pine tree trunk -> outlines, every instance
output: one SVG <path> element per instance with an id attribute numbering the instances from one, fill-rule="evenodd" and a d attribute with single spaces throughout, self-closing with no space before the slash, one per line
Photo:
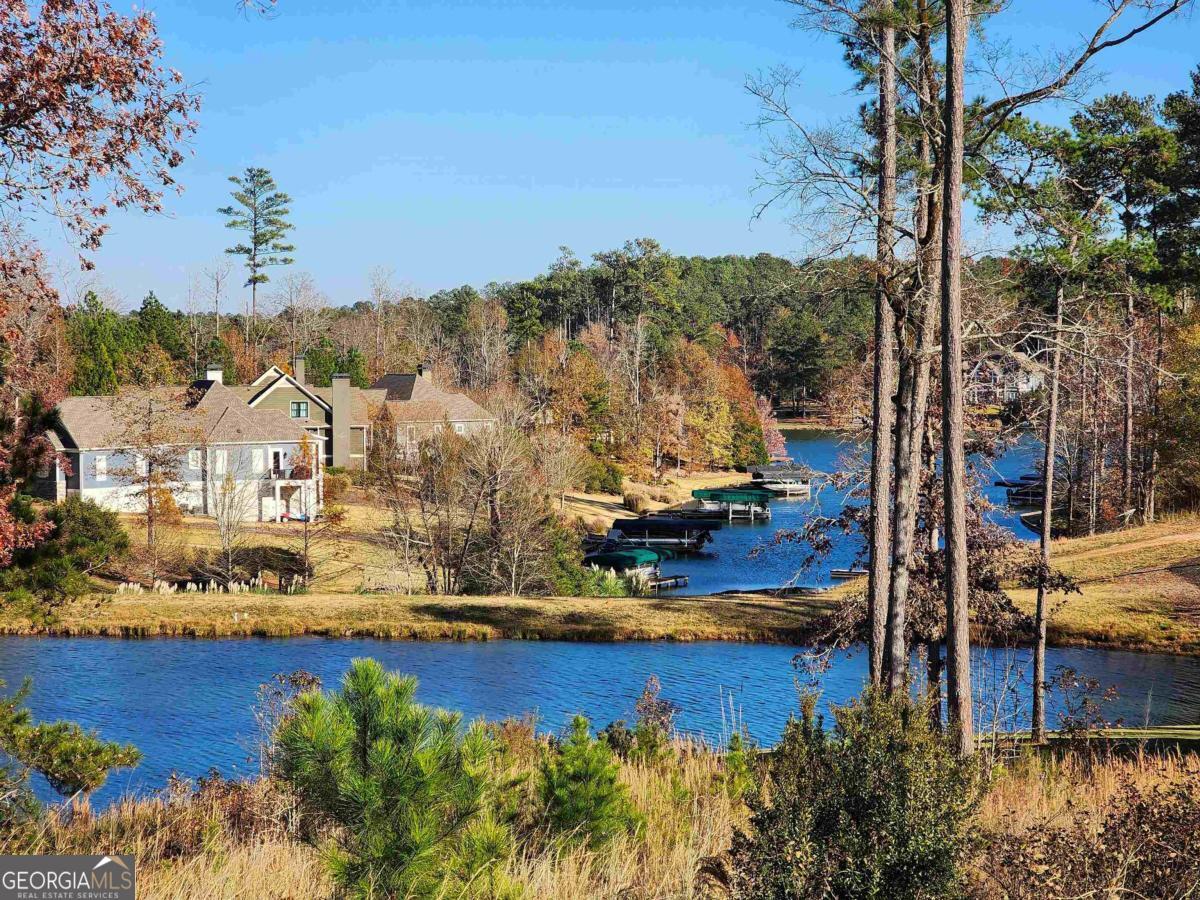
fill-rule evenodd
<path id="1" fill-rule="evenodd" d="M 894 225 L 896 194 L 896 119 L 895 29 L 889 25 L 880 29 L 878 156 L 879 160 L 875 310 L 875 348 L 870 509 L 868 607 L 870 624 L 870 679 L 872 684 L 880 684 L 883 677 L 885 635 L 887 626 L 891 513 L 890 507 L 895 375 L 893 358 L 895 325 L 891 297 L 894 260 Z M 881 0 L 880 9 L 882 16 L 891 12 L 893 0 Z"/>
<path id="2" fill-rule="evenodd" d="M 904 636 L 920 484 L 923 476 L 922 443 L 927 418 L 933 347 L 935 341 L 939 308 L 935 291 L 940 277 L 940 186 L 935 184 L 936 174 L 919 183 L 914 231 L 918 235 L 916 296 L 923 300 L 919 321 L 912 351 L 903 354 L 897 408 L 895 490 L 891 576 L 888 605 L 889 690 L 903 690 L 907 653 Z M 930 42 L 931 32 L 927 5 L 922 2 L 918 8 L 919 22 L 917 41 L 922 68 L 919 79 L 922 119 L 933 112 L 936 91 Z M 924 129 L 918 139 L 918 156 L 926 173 L 933 166 L 932 135 Z"/>
<path id="3" fill-rule="evenodd" d="M 1130 284 L 1127 296 L 1126 323 L 1127 332 L 1124 383 L 1123 449 L 1122 468 L 1122 516 L 1125 524 L 1129 524 L 1134 502 L 1133 493 L 1133 450 L 1134 428 L 1134 388 L 1135 344 L 1134 318 L 1135 314 L 1132 284 Z"/>
<path id="4" fill-rule="evenodd" d="M 1042 518 L 1039 544 L 1040 556 L 1035 615 L 1035 642 L 1032 711 L 1032 742 L 1039 744 L 1045 741 L 1045 659 L 1047 624 L 1046 583 L 1049 572 L 1051 552 L 1054 475 L 1055 464 L 1061 356 L 1060 342 L 1063 320 L 1063 285 L 1060 278 L 1055 295 L 1055 318 L 1049 392 L 1049 404 L 1044 437 Z"/>
<path id="5" fill-rule="evenodd" d="M 1160 409 L 1163 380 L 1164 346 L 1163 315 L 1162 310 L 1156 310 L 1156 333 L 1155 368 L 1151 385 L 1151 434 L 1144 494 L 1144 520 L 1148 523 L 1153 523 L 1156 519 L 1156 498 L 1159 469 Z"/>
<path id="6" fill-rule="evenodd" d="M 962 197 L 964 154 L 964 61 L 970 0 L 946 0 L 946 94 L 944 117 L 943 224 L 941 295 L 943 335 L 942 362 L 944 519 L 945 523 L 945 593 L 947 617 L 946 644 L 948 719 L 959 752 L 966 756 L 974 751 L 973 711 L 970 678 L 966 514 L 965 432 L 962 360 Z"/>

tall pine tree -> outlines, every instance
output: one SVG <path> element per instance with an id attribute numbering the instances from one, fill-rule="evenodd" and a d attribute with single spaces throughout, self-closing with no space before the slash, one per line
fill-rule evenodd
<path id="1" fill-rule="evenodd" d="M 257 286 L 270 280 L 264 269 L 272 266 L 289 265 L 294 261 L 289 255 L 295 247 L 285 241 L 287 234 L 294 227 L 289 220 L 291 198 L 279 190 L 269 170 L 258 167 L 249 167 L 242 176 L 230 176 L 229 180 L 237 187 L 231 194 L 236 203 L 219 209 L 219 213 L 227 217 L 226 227 L 246 232 L 246 242 L 227 248 L 226 253 L 245 257 L 245 265 L 249 273 L 246 284 L 251 290 L 251 303 L 247 331 L 257 316 Z"/>

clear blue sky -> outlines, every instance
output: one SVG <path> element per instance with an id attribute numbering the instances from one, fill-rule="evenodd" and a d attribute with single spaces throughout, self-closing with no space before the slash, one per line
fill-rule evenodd
<path id="1" fill-rule="evenodd" d="M 268 167 L 293 199 L 295 270 L 311 272 L 336 305 L 362 298 L 371 266 L 389 266 L 401 281 L 424 293 L 459 284 L 525 278 L 545 269 L 563 243 L 583 257 L 644 234 L 683 254 L 797 253 L 803 246 L 778 214 L 751 223 L 758 140 L 755 101 L 743 90 L 747 74 L 784 63 L 803 72 L 803 112 L 813 123 L 848 114 L 857 102 L 835 43 L 788 27 L 793 11 L 779 0 L 517 0 L 378 0 L 280 0 L 280 14 L 269 20 L 239 16 L 232 0 L 164 0 L 154 5 L 169 62 L 203 93 L 200 129 L 180 174 L 186 192 L 168 197 L 166 217 L 116 214 L 94 276 L 132 305 L 151 288 L 173 307 L 182 304 L 189 272 L 218 257 L 233 237 L 214 210 L 228 200 L 226 177 L 252 164 Z M 1100 58 L 1106 89 L 1158 94 L 1184 87 L 1196 62 L 1197 22 L 1186 20 L 1154 31 Z M 1016 0 L 989 33 L 1044 52 L 1072 46 L 1103 5 L 1087 0 Z M 50 241 L 53 260 L 70 269 L 71 255 Z"/>

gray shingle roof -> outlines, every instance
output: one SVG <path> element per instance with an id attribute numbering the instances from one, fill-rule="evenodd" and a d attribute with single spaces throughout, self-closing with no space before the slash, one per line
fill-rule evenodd
<path id="1" fill-rule="evenodd" d="M 230 388 L 218 382 L 199 380 L 189 388 L 176 387 L 151 389 L 150 396 L 173 410 L 179 419 L 180 445 L 192 445 L 200 438 L 207 443 L 293 442 L 301 440 L 307 432 L 279 411 L 252 409 Z M 65 397 L 59 406 L 61 430 L 73 446 L 80 449 L 107 449 L 120 447 L 119 396 Z"/>
<path id="2" fill-rule="evenodd" d="M 387 407 L 393 421 L 418 423 L 439 422 L 447 420 L 460 422 L 493 421 L 495 416 L 464 394 L 442 390 L 434 385 L 430 379 L 414 374 L 388 374 L 377 380 L 371 387 L 386 392 Z"/>

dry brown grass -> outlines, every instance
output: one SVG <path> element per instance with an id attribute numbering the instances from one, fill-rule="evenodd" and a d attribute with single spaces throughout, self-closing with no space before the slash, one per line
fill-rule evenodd
<path id="1" fill-rule="evenodd" d="M 312 635 L 417 640 L 557 639 L 564 640 L 721 640 L 796 643 L 810 635 L 814 621 L 830 608 L 824 596 L 781 600 L 761 598 L 535 598 L 329 594 L 294 595 L 121 595 L 75 603 L 61 610 L 56 624 L 37 625 L 20 610 L 0 610 L 0 633 L 137 637 L 172 636 L 219 637 Z"/>
<path id="2" fill-rule="evenodd" d="M 330 896 L 332 886 L 318 852 L 296 839 L 302 826 L 292 799 L 267 781 L 238 783 L 215 780 L 195 792 L 181 785 L 154 799 L 123 799 L 98 815 L 84 805 L 69 818 L 49 813 L 35 832 L 10 847 L 0 840 L 0 852 L 55 854 L 121 853 L 135 856 L 139 897 L 179 900 L 216 900 L 220 898 L 263 898 L 267 900 L 297 900 Z"/>
<path id="3" fill-rule="evenodd" d="M 1078 754 L 1069 754 L 1059 757 L 1024 757 L 1012 765 L 1000 770 L 978 810 L 977 823 L 988 830 L 1018 834 L 1030 828 L 1065 825 L 1072 821 L 1098 822 L 1111 809 L 1111 801 L 1123 787 L 1130 785 L 1142 791 L 1179 784 L 1200 777 L 1200 757 L 1194 753 L 1173 751 L 1160 753 L 1136 753 L 1110 756 L 1097 761 Z"/>
<path id="4" fill-rule="evenodd" d="M 124 801 L 98 817 L 84 811 L 71 823 L 50 822 L 39 834 L 37 847 L 0 847 L 0 851 L 73 853 L 128 852 L 138 857 L 139 896 L 177 900 L 328 898 L 334 892 L 319 852 L 299 837 L 305 827 L 286 794 L 265 781 L 240 785 L 221 782 L 198 793 L 178 793 L 174 799 Z M 509 873 L 524 889 L 526 897 L 550 900 L 586 898 L 692 898 L 705 896 L 698 879 L 705 859 L 725 852 L 735 829 L 745 825 L 748 810 L 725 791 L 721 756 L 693 743 L 677 742 L 673 753 L 657 765 L 623 762 L 619 773 L 645 826 L 598 851 L 533 835 L 510 860 Z M 984 833 L 1017 835 L 1032 829 L 1101 821 L 1118 792 L 1131 785 L 1143 791 L 1200 779 L 1200 756 L 1172 752 L 1103 758 L 1026 756 L 997 769 L 973 823 Z M 544 743 L 520 724 L 505 731 L 511 754 L 503 765 L 512 772 L 532 772 Z"/>
<path id="5" fill-rule="evenodd" d="M 703 860 L 727 850 L 734 829 L 747 818 L 744 805 L 728 795 L 723 786 L 722 756 L 690 742 L 678 742 L 673 755 L 657 766 L 628 762 L 621 764 L 620 779 L 629 789 L 632 802 L 645 821 L 639 833 L 620 837 L 598 852 L 579 845 L 566 846 L 554 842 L 518 853 L 510 864 L 510 873 L 531 897 L 561 900 L 580 898 L 688 898 L 700 896 L 697 879 Z"/>
<path id="6" fill-rule="evenodd" d="M 1171 516 L 1156 524 L 1096 536 L 1055 540 L 1052 550 L 1054 565 L 1081 581 L 1081 593 L 1054 598 L 1055 608 L 1049 626 L 1049 640 L 1055 644 L 1099 644 L 1135 649 L 1190 653 L 1200 650 L 1200 516 Z M 1017 589 L 1009 591 L 1021 608 L 1031 611 L 1035 602 L 1033 590 Z"/>

